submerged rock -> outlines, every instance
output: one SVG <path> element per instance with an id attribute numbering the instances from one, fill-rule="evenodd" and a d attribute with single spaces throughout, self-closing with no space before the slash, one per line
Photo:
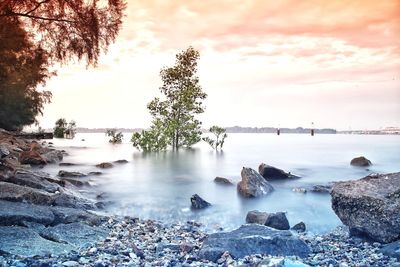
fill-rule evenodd
<path id="1" fill-rule="evenodd" d="M 61 151 L 55 150 L 53 150 L 46 153 L 42 154 L 42 156 L 46 161 L 48 163 L 57 163 L 63 159 L 63 153 Z"/>
<path id="2" fill-rule="evenodd" d="M 291 229 L 298 232 L 305 232 L 306 230 L 306 226 L 304 222 L 300 222 L 296 224 L 291 228 Z"/>
<path id="3" fill-rule="evenodd" d="M 226 178 L 222 177 L 216 177 L 214 180 L 215 183 L 226 185 L 233 185 L 232 181 Z"/>
<path id="4" fill-rule="evenodd" d="M 350 163 L 351 165 L 361 167 L 367 167 L 371 165 L 372 165 L 371 161 L 364 157 L 365 156 L 361 156 L 359 157 L 353 158 Z"/>
<path id="5" fill-rule="evenodd" d="M 66 162 L 61 162 L 60 164 L 59 162 L 59 166 L 74 166 L 78 164 Z"/>
<path id="6" fill-rule="evenodd" d="M 96 167 L 105 169 L 108 168 L 112 168 L 114 165 L 112 163 L 106 162 L 102 162 L 104 163 L 97 164 Z"/>
<path id="7" fill-rule="evenodd" d="M 272 180 L 289 179 L 300 178 L 297 176 L 293 175 L 275 167 L 262 163 L 261 163 L 259 167 L 259 172 L 261 176 L 268 180 Z"/>
<path id="8" fill-rule="evenodd" d="M 320 185 L 314 185 L 307 189 L 311 192 L 325 194 L 330 193 L 333 187 L 334 183 L 328 183 L 330 184 Z"/>
<path id="9" fill-rule="evenodd" d="M 250 198 L 251 197 L 259 197 L 261 196 L 270 194 L 274 189 L 272 185 L 268 182 L 259 174 L 254 170 L 250 168 L 246 168 L 244 166 L 241 172 L 242 180 L 238 183 L 237 188 L 238 191 L 242 196 Z"/>
<path id="10" fill-rule="evenodd" d="M 226 250 L 234 258 L 243 257 L 247 255 L 259 254 L 280 255 L 287 256 L 291 255 L 295 256 L 304 257 L 310 253 L 310 250 L 306 243 L 293 235 L 290 231 L 278 231 L 265 226 L 254 224 L 248 224 L 242 226 L 234 231 L 221 233 L 215 233 L 208 236 L 204 241 L 199 253 L 199 257 L 216 262 Z"/>
<path id="11" fill-rule="evenodd" d="M 61 177 L 85 177 L 86 175 L 82 173 L 78 172 L 73 172 L 62 170 L 61 169 L 58 173 L 58 176 Z"/>
<path id="12" fill-rule="evenodd" d="M 207 207 L 211 206 L 211 204 L 200 197 L 199 195 L 196 194 L 192 195 L 192 196 L 190 200 L 191 202 L 191 208 L 194 209 L 203 209 Z"/>
<path id="13" fill-rule="evenodd" d="M 400 239 L 400 173 L 370 175 L 358 180 L 342 182 L 337 182 L 334 186 L 331 193 L 332 199 L 332 207 L 335 212 L 342 222 L 350 228 L 350 234 L 355 235 L 363 236 L 379 242 L 387 243 Z"/>
<path id="14" fill-rule="evenodd" d="M 128 161 L 124 159 L 122 159 L 114 161 L 114 163 L 120 164 L 124 164 L 128 163 Z"/>

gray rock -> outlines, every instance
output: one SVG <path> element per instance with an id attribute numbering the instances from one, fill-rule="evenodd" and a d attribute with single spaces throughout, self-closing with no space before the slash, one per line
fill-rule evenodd
<path id="1" fill-rule="evenodd" d="M 230 232 L 220 233 L 215 233 L 208 236 L 205 240 L 199 252 L 199 257 L 216 262 L 225 251 L 229 251 L 230 255 L 235 258 L 243 257 L 247 255 L 260 254 L 267 254 L 275 256 L 280 255 L 285 256 L 294 255 L 292 256 L 306 257 L 310 252 L 310 250 L 306 243 L 293 235 L 290 231 L 278 231 L 262 225 L 254 224 L 248 224 L 240 227 L 240 228 Z"/>
<path id="2" fill-rule="evenodd" d="M 309 188 L 308 187 L 308 191 L 316 193 L 327 194 L 329 194 L 331 191 L 333 187 L 334 183 L 328 183 L 330 184 L 320 185 L 314 185 Z"/>
<path id="3" fill-rule="evenodd" d="M 99 226 L 108 218 L 103 216 L 92 213 L 84 210 L 64 207 L 50 207 L 51 212 L 54 214 L 54 220 L 53 225 L 60 224 L 67 224 L 77 222 L 82 222 L 92 226 Z"/>
<path id="4" fill-rule="evenodd" d="M 179 252 L 180 250 L 180 246 L 179 244 L 165 243 L 159 243 L 156 247 L 156 253 L 158 254 L 168 249 L 175 252 Z"/>
<path id="5" fill-rule="evenodd" d="M 45 225 L 49 225 L 53 223 L 55 219 L 53 212 L 49 210 L 49 208 L 45 206 L 41 206 L 24 203 L 16 202 L 0 201 L 0 225 L 4 226 L 19 225 L 23 225 L 24 222 L 33 222 Z"/>
<path id="6" fill-rule="evenodd" d="M 67 178 L 63 178 L 63 180 L 75 186 L 79 187 L 86 186 L 90 186 L 90 185 L 89 181 L 85 180 L 84 180 L 81 178 L 73 178 L 65 177 Z"/>
<path id="7" fill-rule="evenodd" d="M 58 176 L 61 177 L 85 177 L 86 175 L 82 173 L 78 172 L 75 172 L 71 171 L 73 172 L 62 170 L 61 170 L 58 172 Z"/>
<path id="8" fill-rule="evenodd" d="M 28 257 L 32 257 L 38 255 L 43 256 L 49 254 L 59 254 L 67 252 L 75 248 L 72 245 L 54 242 L 43 238 L 34 230 L 29 228 L 16 226 L 12 227 L 0 226 L 0 253 L 10 254 Z"/>
<path id="9" fill-rule="evenodd" d="M 252 210 L 254 211 L 249 211 L 246 216 L 246 223 L 255 223 L 259 224 L 264 225 L 267 219 L 268 215 L 268 213 L 264 212 L 256 211 L 258 210 Z"/>
<path id="10" fill-rule="evenodd" d="M 0 158 L 4 158 L 10 155 L 10 151 L 8 149 L 5 145 L 0 145 Z"/>
<path id="11" fill-rule="evenodd" d="M 63 162 L 58 164 L 60 165 L 58 166 L 75 166 L 77 165 L 73 163 Z"/>
<path id="12" fill-rule="evenodd" d="M 299 178 L 298 176 L 293 175 L 275 167 L 262 163 L 261 163 L 259 167 L 259 171 L 260 175 L 264 177 L 265 179 L 270 180 L 290 179 Z"/>
<path id="13" fill-rule="evenodd" d="M 94 243 L 99 240 L 107 237 L 108 233 L 106 230 L 99 227 L 94 227 L 81 223 L 72 223 L 68 224 L 60 224 L 53 227 L 49 227 L 40 231 L 40 236 L 47 239 L 60 243 L 69 244 L 75 247 L 75 248 L 86 247 Z"/>
<path id="14" fill-rule="evenodd" d="M 93 172 L 89 172 L 88 175 L 93 175 L 97 176 L 102 175 L 102 172 L 96 171 L 91 171 Z"/>
<path id="15" fill-rule="evenodd" d="M 390 257 L 397 258 L 399 261 L 400 259 L 400 240 L 397 241 L 389 244 L 388 244 L 382 247 L 380 251 L 381 253 Z"/>
<path id="16" fill-rule="evenodd" d="M 122 159 L 114 161 L 114 163 L 120 164 L 124 164 L 128 163 L 128 161 L 124 159 Z"/>
<path id="17" fill-rule="evenodd" d="M 266 220 L 265 225 L 275 229 L 282 230 L 289 230 L 290 228 L 289 223 L 284 212 L 278 212 L 274 213 L 269 213 Z"/>
<path id="18" fill-rule="evenodd" d="M 298 232 L 305 232 L 306 230 L 306 226 L 304 222 L 300 222 L 296 224 L 291 228 L 291 229 Z"/>
<path id="19" fill-rule="evenodd" d="M 353 158 L 350 163 L 351 165 L 361 167 L 367 167 L 371 165 L 372 165 L 371 161 L 364 157 L 365 156 L 361 156 L 359 157 Z"/>
<path id="20" fill-rule="evenodd" d="M 238 191 L 242 196 L 250 198 L 251 197 L 258 197 L 270 194 L 274 189 L 271 184 L 270 184 L 259 174 L 254 170 L 250 168 L 246 168 L 244 167 L 241 172 L 242 180 L 238 183 L 237 188 Z"/>
<path id="21" fill-rule="evenodd" d="M 211 206 L 211 204 L 200 197 L 199 195 L 196 194 L 192 195 L 192 196 L 190 200 L 191 202 L 191 208 L 194 209 L 203 209 L 207 207 Z"/>
<path id="22" fill-rule="evenodd" d="M 43 190 L 50 193 L 53 193 L 59 190 L 60 190 L 60 185 L 56 183 L 52 182 L 49 181 L 49 176 L 45 174 L 38 172 L 34 172 L 27 170 L 23 170 L 19 169 L 12 175 L 2 180 L 4 181 L 15 184 Z"/>
<path id="23" fill-rule="evenodd" d="M 87 210 L 85 209 L 93 210 L 97 209 L 96 205 L 95 205 L 94 201 L 90 200 L 74 194 L 65 190 L 63 190 L 63 191 L 59 193 L 52 196 L 53 204 L 57 206 L 68 207 L 78 209 L 82 209 Z"/>
<path id="24" fill-rule="evenodd" d="M 226 178 L 222 177 L 216 177 L 214 180 L 215 183 L 226 185 L 233 185 L 232 181 Z"/>
<path id="25" fill-rule="evenodd" d="M 53 151 L 50 151 L 41 155 L 46 161 L 48 163 L 57 163 L 63 159 L 63 153 L 61 151 L 55 150 L 51 150 Z"/>
<path id="26" fill-rule="evenodd" d="M 24 202 L 41 205 L 50 205 L 53 203 L 52 194 L 49 193 L 42 190 L 27 187 L 10 183 L 4 182 L 0 182 L 0 200 L 5 200 L 19 202 Z"/>
<path id="27" fill-rule="evenodd" d="M 335 212 L 342 222 L 350 228 L 350 234 L 369 238 L 382 243 L 387 243 L 400 239 L 400 173 L 392 173 L 390 174 L 370 175 L 355 181 L 337 182 L 334 186 L 331 193 L 332 199 L 332 207 Z"/>

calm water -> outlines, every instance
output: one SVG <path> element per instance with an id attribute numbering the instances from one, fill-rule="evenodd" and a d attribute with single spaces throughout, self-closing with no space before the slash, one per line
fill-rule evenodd
<path id="1" fill-rule="evenodd" d="M 198 144 L 194 149 L 154 154 L 142 154 L 129 144 L 131 134 L 125 134 L 124 144 L 110 145 L 105 134 L 78 134 L 74 140 L 53 140 L 55 146 L 66 150 L 70 154 L 64 158 L 64 162 L 78 163 L 80 166 L 64 167 L 53 165 L 45 166 L 45 171 L 55 174 L 61 169 L 85 172 L 96 171 L 95 163 L 124 159 L 128 160 L 129 164 L 117 165 L 113 169 L 103 170 L 103 176 L 90 177 L 91 184 L 100 192 L 106 192 L 114 203 L 108 211 L 119 214 L 157 219 L 167 222 L 181 221 L 193 219 L 204 223 L 210 231 L 221 227 L 228 230 L 237 227 L 243 223 L 247 212 L 255 209 L 268 212 L 285 211 L 291 225 L 303 220 L 311 232 L 318 233 L 327 231 L 341 223 L 330 207 L 330 196 L 311 193 L 304 194 L 293 192 L 291 188 L 342 180 L 358 179 L 372 172 L 386 173 L 400 171 L 400 136 L 334 135 L 317 135 L 313 137 L 303 134 L 284 134 L 279 136 L 272 134 L 229 134 L 222 153 L 213 152 L 205 143 Z M 217 176 L 227 177 L 237 183 L 240 179 L 240 173 L 243 166 L 257 169 L 261 162 L 284 169 L 302 177 L 298 180 L 272 183 L 276 190 L 269 196 L 257 199 L 243 199 L 237 194 L 235 186 L 224 186 L 213 183 L 213 179 Z M 214 205 L 210 208 L 195 212 L 190 210 L 190 196 L 196 193 Z M 375 164 L 369 170 L 352 167 L 348 164 L 352 158 L 363 154 Z"/>

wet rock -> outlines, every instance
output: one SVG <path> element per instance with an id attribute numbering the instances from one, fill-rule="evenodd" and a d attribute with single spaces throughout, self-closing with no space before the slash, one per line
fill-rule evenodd
<path id="1" fill-rule="evenodd" d="M 303 188 L 293 188 L 292 191 L 295 192 L 304 194 L 307 193 L 307 189 Z"/>
<path id="2" fill-rule="evenodd" d="M 59 193 L 52 196 L 53 204 L 57 206 L 68 207 L 78 209 L 82 209 L 87 210 L 85 209 L 92 210 L 96 210 L 97 206 L 95 205 L 94 201 L 75 195 L 73 193 L 66 191 L 64 191 Z"/>
<path id="3" fill-rule="evenodd" d="M 94 227 L 81 223 L 71 223 L 69 224 L 60 224 L 53 227 L 49 227 L 44 229 L 39 233 L 41 237 L 54 241 L 58 243 L 62 243 L 71 245 L 77 248 L 82 247 L 86 247 L 94 243 L 99 240 L 107 237 L 107 231 L 99 227 Z"/>
<path id="4" fill-rule="evenodd" d="M 211 204 L 200 197 L 199 195 L 196 194 L 192 195 L 192 196 L 190 200 L 191 202 L 191 208 L 194 209 L 203 209 L 207 207 L 211 206 Z"/>
<path id="5" fill-rule="evenodd" d="M 400 235 L 400 173 L 393 173 L 389 174 L 370 175 L 358 180 L 335 183 L 331 193 L 332 199 L 332 207 L 335 212 L 342 222 L 350 228 L 350 234 L 369 238 L 376 241 L 384 243 L 388 243 L 399 239 Z"/>
<path id="6" fill-rule="evenodd" d="M 50 193 L 37 189 L 27 187 L 10 183 L 4 182 L 0 182 L 0 200 L 5 200 L 17 202 L 24 202 L 41 205 L 51 205 L 53 202 L 52 196 Z"/>
<path id="7" fill-rule="evenodd" d="M 61 151 L 55 150 L 53 150 L 46 153 L 42 154 L 42 156 L 48 164 L 49 163 L 57 163 L 63 159 L 63 155 Z"/>
<path id="8" fill-rule="evenodd" d="M 102 175 L 102 172 L 96 171 L 92 171 L 94 172 L 89 172 L 88 175 L 92 175 L 97 176 Z"/>
<path id="9" fill-rule="evenodd" d="M 293 175 L 275 167 L 262 163 L 261 163 L 259 167 L 259 172 L 261 176 L 268 180 L 272 180 L 289 179 L 300 178 L 297 176 Z"/>
<path id="10" fill-rule="evenodd" d="M 70 171 L 61 170 L 58 172 L 58 176 L 61 177 L 85 177 L 86 175 L 82 173 L 78 172 L 73 172 L 75 171 L 70 172 Z"/>
<path id="11" fill-rule="evenodd" d="M 86 186 L 90 186 L 90 185 L 89 181 L 85 180 L 81 179 L 83 178 L 66 177 L 62 179 L 65 181 L 66 181 L 66 182 L 78 187 Z"/>
<path id="12" fill-rule="evenodd" d="M 383 253 L 383 254 L 393 258 L 398 258 L 396 259 L 400 260 L 400 240 L 397 241 L 386 245 L 381 248 L 380 252 Z"/>
<path id="13" fill-rule="evenodd" d="M 41 237 L 35 230 L 24 227 L 16 226 L 12 227 L 8 226 L 0 226 L 0 249 L 1 253 L 10 254 L 28 257 L 32 257 L 38 255 L 42 256 L 52 254 L 59 254 L 64 253 L 75 248 L 68 244 L 59 243 L 48 240 Z"/>
<path id="14" fill-rule="evenodd" d="M 252 210 L 254 211 L 249 211 L 246 216 L 246 223 L 254 223 L 264 225 L 267 219 L 268 215 L 268 213 L 264 212 L 256 211 L 258 210 Z"/>
<path id="15" fill-rule="evenodd" d="M 351 165 L 361 167 L 366 167 L 372 165 L 371 161 L 364 157 L 365 156 L 361 156 L 359 157 L 353 158 L 350 163 Z"/>
<path id="16" fill-rule="evenodd" d="M 20 155 L 19 160 L 21 164 L 39 165 L 43 165 L 47 163 L 45 159 L 40 155 L 40 153 L 34 150 L 29 150 L 31 151 L 24 151 L 20 153 Z"/>
<path id="17" fill-rule="evenodd" d="M 233 185 L 232 181 L 226 178 L 222 177 L 216 177 L 214 180 L 215 183 L 226 185 Z"/>
<path id="18" fill-rule="evenodd" d="M 327 193 L 329 194 L 331 191 L 334 184 L 335 183 L 328 183 L 330 184 L 322 185 L 314 185 L 309 188 L 308 187 L 308 191 L 316 193 L 326 194 Z"/>
<path id="19" fill-rule="evenodd" d="M 32 187 L 30 188 L 40 189 L 50 193 L 53 193 L 60 190 L 60 181 L 56 181 L 47 174 L 39 172 L 34 172 L 27 170 L 18 169 L 14 174 L 7 177 L 3 179 L 3 181 L 23 186 Z"/>
<path id="20" fill-rule="evenodd" d="M 112 163 L 106 162 L 102 162 L 104 163 L 97 164 L 96 167 L 105 169 L 108 168 L 112 168 L 114 165 Z"/>
<path id="21" fill-rule="evenodd" d="M 99 226 L 108 218 L 101 215 L 99 215 L 89 212 L 85 210 L 70 208 L 53 206 L 55 207 L 46 208 L 48 209 L 52 212 L 54 216 L 54 220 L 52 223 L 53 225 L 62 224 L 67 224 L 77 222 L 82 222 L 89 225 L 94 226 Z"/>
<path id="22" fill-rule="evenodd" d="M 250 168 L 246 168 L 244 167 L 241 172 L 242 180 L 238 183 L 237 188 L 238 191 L 242 196 L 250 198 L 253 197 L 258 197 L 270 194 L 274 189 L 270 183 L 268 182 L 259 174 L 254 170 Z"/>
<path id="23" fill-rule="evenodd" d="M 45 225 L 49 225 L 53 223 L 55 219 L 53 212 L 51 212 L 47 206 L 41 206 L 18 202 L 0 201 L 0 225 L 5 226 L 17 225 L 21 225 L 25 222 L 33 222 Z"/>
<path id="24" fill-rule="evenodd" d="M 156 253 L 158 253 L 158 254 L 168 249 L 168 250 L 178 252 L 180 251 L 180 246 L 179 244 L 167 243 L 161 243 L 156 246 Z"/>
<path id="25" fill-rule="evenodd" d="M 75 163 L 63 162 L 58 164 L 60 165 L 58 166 L 76 166 L 76 164 Z"/>
<path id="26" fill-rule="evenodd" d="M 10 155 L 10 151 L 8 149 L 5 145 L 0 145 L 0 157 L 1 159 L 6 157 Z"/>
<path id="27" fill-rule="evenodd" d="M 215 233 L 208 236 L 205 240 L 199 252 L 200 259 L 201 258 L 213 261 L 217 261 L 225 251 L 229 251 L 229 254 L 234 258 L 243 257 L 247 255 L 258 254 L 281 255 L 293 255 L 301 257 L 307 256 L 310 252 L 310 250 L 306 243 L 298 238 L 292 235 L 290 231 L 280 231 L 274 230 L 268 227 L 256 224 L 248 224 L 240 227 L 240 228 L 230 232 L 220 233 Z"/>
<path id="28" fill-rule="evenodd" d="M 128 163 L 128 161 L 124 159 L 122 159 L 114 161 L 114 163 L 120 164 L 124 164 Z"/>
<path id="29" fill-rule="evenodd" d="M 306 226 L 304 222 L 300 222 L 296 224 L 291 228 L 291 229 L 298 232 L 305 232 L 306 230 Z"/>

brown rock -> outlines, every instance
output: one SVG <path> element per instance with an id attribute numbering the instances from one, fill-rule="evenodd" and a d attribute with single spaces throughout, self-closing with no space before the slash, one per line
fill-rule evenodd
<path id="1" fill-rule="evenodd" d="M 112 168 L 114 165 L 112 163 L 106 162 L 102 162 L 104 163 L 97 164 L 96 167 L 105 169 L 106 168 Z"/>

